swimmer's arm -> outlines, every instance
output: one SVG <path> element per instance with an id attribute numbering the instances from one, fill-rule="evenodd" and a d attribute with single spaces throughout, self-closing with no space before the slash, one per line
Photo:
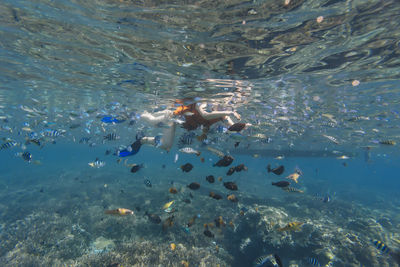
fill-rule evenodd
<path id="1" fill-rule="evenodd" d="M 196 105 L 196 108 L 200 115 L 205 119 L 209 120 L 213 119 L 222 118 L 226 116 L 233 115 L 237 112 L 231 111 L 217 111 L 209 112 L 205 111 L 206 104 L 202 104 L 200 105 Z"/>

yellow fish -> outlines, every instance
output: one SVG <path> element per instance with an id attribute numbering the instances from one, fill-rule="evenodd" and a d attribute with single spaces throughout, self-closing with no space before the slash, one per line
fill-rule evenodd
<path id="1" fill-rule="evenodd" d="M 292 180 L 296 183 L 298 183 L 298 179 L 300 176 L 300 174 L 296 172 L 292 174 L 291 174 L 285 178 L 288 179 Z"/>
<path id="2" fill-rule="evenodd" d="M 116 208 L 118 209 L 111 210 L 107 210 L 106 209 L 105 214 L 118 215 L 124 216 L 127 215 L 133 215 L 134 213 L 133 211 L 128 209 L 122 208 Z"/>
<path id="3" fill-rule="evenodd" d="M 174 201 L 175 200 L 171 201 L 165 204 L 163 207 L 164 210 L 169 208 L 174 202 Z"/>
<path id="4" fill-rule="evenodd" d="M 284 231 L 296 231 L 300 230 L 300 226 L 304 224 L 305 223 L 299 222 L 291 222 L 289 223 L 285 226 L 281 228 L 280 228 L 277 230 L 281 232 Z"/>

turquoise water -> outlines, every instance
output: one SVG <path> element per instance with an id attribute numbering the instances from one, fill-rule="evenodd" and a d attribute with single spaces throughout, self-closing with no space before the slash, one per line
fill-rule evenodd
<path id="1" fill-rule="evenodd" d="M 0 9 L 0 266 L 252 266 L 259 256 L 277 254 L 285 266 L 352 266 L 399 266 L 400 257 L 399 136 L 399 20 L 400 4 L 395 1 L 119 1 L 1 1 Z M 208 110 L 237 111 L 243 122 L 252 124 L 239 135 L 222 130 L 228 126 L 221 122 L 212 125 L 205 142 L 197 141 L 202 129 L 195 130 L 191 142 L 185 145 L 201 152 L 200 156 L 180 152 L 179 138 L 188 132 L 178 125 L 173 146 L 169 152 L 152 145 L 143 145 L 137 154 L 122 159 L 116 153 L 134 143 L 136 135 L 162 136 L 169 127 L 154 127 L 140 117 L 144 111 L 174 110 L 175 99 L 210 103 Z M 213 167 L 220 158 L 211 148 L 235 158 L 229 167 Z M 104 213 L 119 208 L 131 209 L 134 215 L 121 216 Z M 288 192 L 271 184 L 286 180 L 297 192 Z M 243 163 L 249 170 L 227 175 L 229 168 Z M 273 168 L 283 165 L 285 169 L 281 176 L 267 171 L 268 163 Z M 223 186 L 224 182 L 235 182 L 239 190 L 231 191 Z M 302 171 L 297 183 L 287 178 L 298 169 Z M 109 116 L 123 120 L 119 123 L 106 123 L 101 120 Z M 190 162 L 194 167 L 188 174 L 179 167 Z M 303 223 L 298 229 L 284 229 L 291 222 Z M 136 173 L 129 172 L 133 164 L 144 164 Z M 117 134 L 118 140 L 105 140 L 104 136 L 111 133 Z M 186 186 L 193 182 L 200 183 L 200 189 L 192 190 Z M 89 166 L 97 159 L 106 164 L 98 168 Z M 163 205 L 174 200 L 169 214 Z M 205 180 L 210 174 L 216 178 L 213 184 Z M 210 192 L 221 195 L 219 200 L 210 197 Z M 234 193 L 239 202 L 227 200 Z M 177 194 L 169 193 L 171 187 L 177 188 Z M 45 136 L 49 131 L 58 136 Z M 158 215 L 161 223 L 153 222 Z"/>

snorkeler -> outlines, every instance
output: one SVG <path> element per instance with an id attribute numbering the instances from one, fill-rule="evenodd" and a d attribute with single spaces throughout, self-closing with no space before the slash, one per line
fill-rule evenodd
<path id="1" fill-rule="evenodd" d="M 235 124 L 229 115 L 233 115 L 238 120 L 242 119 L 236 111 L 214 111 L 208 112 L 206 109 L 208 103 L 192 103 L 185 105 L 180 101 L 175 101 L 179 104 L 175 111 L 165 110 L 151 114 L 145 111 L 140 117 L 154 126 L 168 125 L 169 127 L 164 132 L 162 138 L 156 137 L 143 137 L 141 140 L 143 144 L 153 144 L 169 151 L 172 146 L 175 133 L 176 125 L 178 123 L 182 124 L 183 128 L 189 131 L 195 130 L 201 126 L 203 127 L 203 134 L 197 137 L 201 141 L 207 138 L 207 134 L 211 125 L 221 121 L 225 121 L 229 127 L 235 126 Z M 180 116 L 183 116 L 185 120 L 181 122 L 176 119 Z"/>

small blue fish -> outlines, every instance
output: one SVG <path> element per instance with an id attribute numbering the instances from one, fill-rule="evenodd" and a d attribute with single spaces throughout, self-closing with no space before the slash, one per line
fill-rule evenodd
<path id="1" fill-rule="evenodd" d="M 45 129 L 47 130 L 42 131 L 42 135 L 48 137 L 57 137 L 63 134 L 64 132 L 62 131 L 49 129 Z"/>
<path id="2" fill-rule="evenodd" d="M 307 260 L 308 263 L 313 266 L 319 267 L 321 266 L 317 259 L 312 257 L 308 257 Z"/>
<path id="3" fill-rule="evenodd" d="M 152 184 L 150 180 L 146 179 L 145 181 L 144 179 L 144 183 L 146 187 L 152 187 Z"/>
<path id="4" fill-rule="evenodd" d="M 376 248 L 382 252 L 383 253 L 387 253 L 391 250 L 382 242 L 377 240 L 373 241 L 372 242 Z"/>

